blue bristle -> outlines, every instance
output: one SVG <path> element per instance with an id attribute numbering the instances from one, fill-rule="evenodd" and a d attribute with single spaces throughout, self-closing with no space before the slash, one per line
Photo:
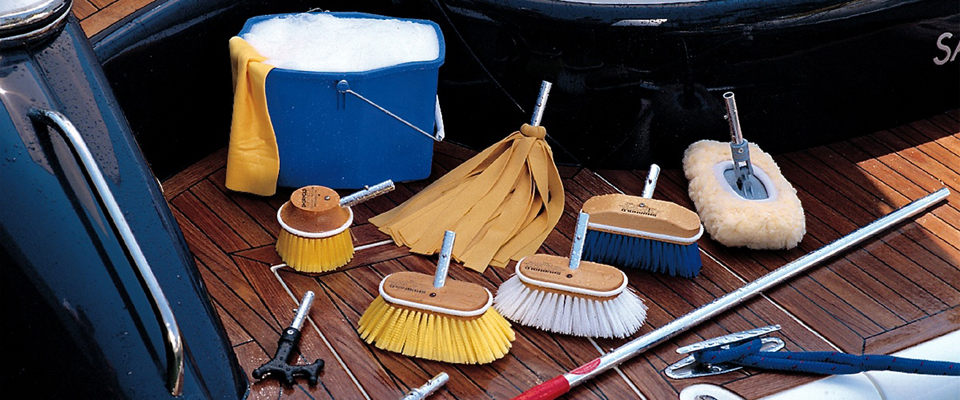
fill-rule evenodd
<path id="1" fill-rule="evenodd" d="M 702 264 L 698 246 L 696 242 L 688 245 L 681 245 L 649 239 L 592 230 L 588 230 L 584 244 L 582 259 L 621 267 L 637 268 L 670 275 L 691 278 L 699 274 Z"/>

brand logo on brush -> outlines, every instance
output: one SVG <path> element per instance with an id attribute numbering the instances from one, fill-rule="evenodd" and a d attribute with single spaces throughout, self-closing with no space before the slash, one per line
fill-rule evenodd
<path id="1" fill-rule="evenodd" d="M 655 209 L 649 207 L 644 203 L 625 203 L 621 205 L 621 212 L 640 215 L 644 215 L 653 217 L 657 217 L 658 211 Z"/>
<path id="2" fill-rule="evenodd" d="M 556 275 L 561 275 L 561 272 L 555 270 L 551 268 L 553 264 L 546 262 L 527 262 L 523 265 L 522 269 L 526 271 L 538 272 Z"/>
<path id="3" fill-rule="evenodd" d="M 396 289 L 414 293 L 422 294 L 426 294 L 428 292 L 425 290 L 419 289 L 408 286 L 402 286 L 404 285 L 389 283 L 388 287 L 392 289 Z"/>

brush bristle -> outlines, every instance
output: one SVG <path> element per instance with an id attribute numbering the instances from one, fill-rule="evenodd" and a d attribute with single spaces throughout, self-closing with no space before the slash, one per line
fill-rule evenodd
<path id="1" fill-rule="evenodd" d="M 354 248 L 349 228 L 335 235 L 324 238 L 307 238 L 295 235 L 281 228 L 275 250 L 286 264 L 298 271 L 310 273 L 316 273 L 330 271 L 345 265 L 352 260 L 354 253 Z"/>
<path id="2" fill-rule="evenodd" d="M 637 268 L 643 269 L 648 271 L 689 278 L 697 276 L 702 266 L 702 262 L 698 246 L 696 242 L 687 245 L 683 245 L 644 238 L 593 230 L 588 230 L 585 241 L 582 258 L 586 260 L 622 267 Z"/>
<path id="3" fill-rule="evenodd" d="M 395 306 L 378 296 L 360 318 L 358 330 L 362 339 L 378 348 L 414 357 L 437 361 L 462 364 L 483 364 L 492 362 L 506 355 L 515 339 L 515 335 L 508 321 L 492 308 L 485 311 L 481 316 L 474 318 L 462 318 Z"/>
<path id="4" fill-rule="evenodd" d="M 628 288 L 611 299 L 603 301 L 589 298 L 580 297 L 575 294 L 561 294 L 551 291 L 545 291 L 525 284 L 515 275 L 501 285 L 494 300 L 494 307 L 509 319 L 525 326 L 530 326 L 552 332 L 578 336 L 606 338 L 622 338 L 632 335 L 641 327 L 645 320 L 647 307 L 635 293 Z"/>

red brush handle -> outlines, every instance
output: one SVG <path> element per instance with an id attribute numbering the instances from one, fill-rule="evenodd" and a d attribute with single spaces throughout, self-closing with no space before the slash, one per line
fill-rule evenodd
<path id="1" fill-rule="evenodd" d="M 547 400 L 556 399 L 569 391 L 571 387 L 566 378 L 562 374 L 548 381 L 536 386 L 514 398 L 513 400 Z"/>

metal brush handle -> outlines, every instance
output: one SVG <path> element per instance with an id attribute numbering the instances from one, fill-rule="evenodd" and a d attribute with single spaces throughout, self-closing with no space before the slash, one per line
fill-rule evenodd
<path id="1" fill-rule="evenodd" d="M 444 237 L 438 260 L 437 270 L 435 276 L 434 287 L 439 288 L 443 287 L 447 276 L 451 259 L 451 255 L 456 235 L 454 231 L 446 231 Z"/>
<path id="2" fill-rule="evenodd" d="M 362 190 L 341 198 L 339 205 L 342 207 L 350 207 L 389 192 L 395 189 L 394 181 L 388 180 L 371 187 L 367 186 Z"/>
<path id="3" fill-rule="evenodd" d="M 646 178 L 644 188 L 642 192 L 641 197 L 646 198 L 652 198 L 658 179 L 661 169 L 657 164 L 651 164 L 650 169 Z"/>
<path id="4" fill-rule="evenodd" d="M 589 214 L 585 213 L 581 211 L 579 214 L 571 248 L 571 251 L 569 259 L 569 269 L 576 269 L 579 267 L 582 255 L 589 218 Z"/>
<path id="5" fill-rule="evenodd" d="M 547 81 L 542 81 L 536 104 L 534 109 L 533 114 L 530 125 L 535 126 L 540 126 L 542 118 L 544 112 L 544 108 L 548 99 L 550 91 L 552 87 L 552 83 Z"/>
<path id="6" fill-rule="evenodd" d="M 420 400 L 424 399 L 433 393 L 445 384 L 449 380 L 449 376 L 444 372 L 440 372 L 440 373 L 420 387 L 412 390 L 400 400 Z"/>
<path id="7" fill-rule="evenodd" d="M 726 92 L 722 95 L 726 104 L 728 122 L 730 127 L 731 135 L 731 141 L 735 144 L 740 145 L 743 141 L 743 137 L 738 115 L 734 92 Z"/>
<path id="8" fill-rule="evenodd" d="M 304 295 L 300 303 L 300 305 L 295 316 L 290 325 L 290 328 L 300 330 L 306 318 L 314 300 L 315 294 L 311 291 L 307 291 Z"/>

